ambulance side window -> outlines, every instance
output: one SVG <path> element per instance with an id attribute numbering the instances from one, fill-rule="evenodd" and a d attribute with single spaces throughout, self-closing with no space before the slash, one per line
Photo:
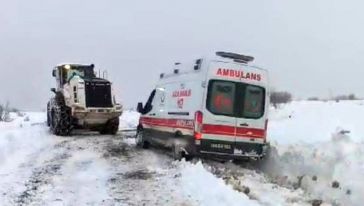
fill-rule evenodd
<path id="1" fill-rule="evenodd" d="M 265 92 L 264 88 L 257 86 L 251 85 L 247 85 L 245 88 L 245 92 L 243 104 L 243 116 L 244 118 L 248 118 L 257 119 L 263 116 L 264 112 L 265 105 Z"/>
<path id="2" fill-rule="evenodd" d="M 235 95 L 236 93 L 236 84 L 232 82 L 214 80 L 210 82 L 209 87 L 208 97 L 207 104 L 207 109 L 214 114 L 220 115 L 224 115 L 233 116 L 234 114 Z"/>
<path id="3" fill-rule="evenodd" d="M 146 103 L 143 109 L 143 114 L 146 114 L 150 112 L 153 108 L 153 107 L 152 103 L 155 96 L 156 90 L 153 90 L 150 95 L 147 102 Z"/>

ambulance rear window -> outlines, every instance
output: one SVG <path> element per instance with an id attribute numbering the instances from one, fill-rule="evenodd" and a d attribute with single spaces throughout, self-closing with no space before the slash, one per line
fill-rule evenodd
<path id="1" fill-rule="evenodd" d="M 211 112 L 215 114 L 224 115 L 234 115 L 234 105 L 235 99 L 236 87 L 235 83 L 231 82 L 230 82 L 215 81 L 210 84 L 210 93 L 208 103 L 208 107 Z"/>
<path id="2" fill-rule="evenodd" d="M 245 92 L 243 111 L 243 117 L 246 118 L 259 118 L 263 116 L 264 110 L 264 104 L 265 92 L 263 88 L 261 87 L 250 85 L 246 85 L 244 94 Z"/>
<path id="3" fill-rule="evenodd" d="M 264 115 L 265 109 L 265 95 L 266 95 L 264 87 L 257 86 L 244 83 L 227 81 L 219 80 L 211 80 L 209 83 L 208 89 L 206 106 L 208 110 L 212 113 L 216 115 L 222 115 L 240 118 L 255 119 L 259 119 Z"/>

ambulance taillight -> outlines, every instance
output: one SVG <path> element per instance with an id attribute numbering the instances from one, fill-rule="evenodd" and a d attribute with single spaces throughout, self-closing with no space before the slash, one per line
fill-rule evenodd
<path id="1" fill-rule="evenodd" d="M 202 132 L 203 117 L 203 113 L 201 111 L 197 111 L 195 114 L 194 125 L 194 134 L 195 140 L 200 140 L 202 137 L 201 130 Z"/>

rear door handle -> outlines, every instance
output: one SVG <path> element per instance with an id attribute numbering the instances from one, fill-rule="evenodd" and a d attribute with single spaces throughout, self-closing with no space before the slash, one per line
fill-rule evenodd
<path id="1" fill-rule="evenodd" d="M 151 114 L 149 115 L 151 116 L 155 116 L 157 114 L 153 113 Z"/>
<path id="2" fill-rule="evenodd" d="M 240 126 L 247 127 L 250 125 L 247 123 L 243 123 L 241 124 L 240 125 Z"/>

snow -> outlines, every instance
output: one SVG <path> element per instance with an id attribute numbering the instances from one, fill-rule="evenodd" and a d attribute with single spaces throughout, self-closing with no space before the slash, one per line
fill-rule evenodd
<path id="1" fill-rule="evenodd" d="M 123 113 L 120 118 L 120 121 L 119 130 L 131 130 L 136 129 L 137 125 L 138 125 L 139 121 L 140 114 L 134 111 L 130 110 L 125 110 L 127 111 L 123 111 Z"/>
<path id="2" fill-rule="evenodd" d="M 135 150 L 135 139 L 126 138 L 124 131 L 115 137 L 85 134 L 71 137 L 58 137 L 51 135 L 45 125 L 46 114 L 28 112 L 22 117 L 14 113 L 10 115 L 12 122 L 0 122 L 0 205 L 154 205 L 226 205 L 230 206 L 239 205 L 264 205 L 268 206 L 287 205 L 312 205 L 312 200 L 323 200 L 323 205 L 362 205 L 364 189 L 364 127 L 362 127 L 361 118 L 364 114 L 364 101 L 319 102 L 309 101 L 296 101 L 276 108 L 271 108 L 268 132 L 268 139 L 277 151 L 277 155 L 273 156 L 260 166 L 238 165 L 230 163 L 173 161 L 163 150 Z M 136 130 L 139 121 L 139 113 L 132 111 L 125 111 L 120 118 L 120 130 Z M 340 184 L 338 188 L 331 187 L 335 180 Z M 249 193 L 242 192 L 242 188 L 249 188 Z"/>
<path id="3" fill-rule="evenodd" d="M 272 171 L 274 175 L 287 176 L 292 179 L 298 176 L 304 176 L 302 180 L 302 188 L 307 192 L 311 194 L 313 198 L 321 199 L 327 202 L 334 203 L 340 203 L 343 205 L 360 205 L 364 200 L 364 175 L 363 171 L 364 159 L 364 128 L 361 123 L 361 119 L 364 115 L 364 101 L 318 102 L 313 102 L 301 101 L 283 105 L 278 109 L 272 109 L 268 135 L 269 133 L 269 139 L 276 147 L 280 156 L 278 161 L 279 165 L 272 165 Z M 337 180 L 340 184 L 340 188 L 333 188 L 331 184 Z M 313 176 L 317 177 L 317 181 L 312 180 Z"/>
<path id="4" fill-rule="evenodd" d="M 192 197 L 198 201 L 199 205 L 204 206 L 222 206 L 220 205 L 238 206 L 242 205 L 249 206 L 254 206 L 259 205 L 256 201 L 250 200 L 249 197 L 244 194 L 234 190 L 232 186 L 226 185 L 222 179 L 218 178 L 211 173 L 205 169 L 201 162 L 199 162 L 196 164 L 185 163 L 181 166 L 182 168 L 181 172 L 182 178 L 183 192 L 188 196 Z"/>
<path id="5" fill-rule="evenodd" d="M 135 140 L 125 139 L 121 136 L 116 136 L 92 134 L 77 134 L 71 137 L 58 137 L 50 134 L 44 123 L 45 113 L 31 113 L 29 122 L 24 122 L 23 117 L 18 117 L 13 122 L 1 123 L 0 128 L 0 149 L 1 153 L 0 170 L 0 205 L 111 205 L 187 205 L 194 206 L 194 200 L 180 192 L 181 185 L 179 179 L 174 177 L 180 172 L 172 163 L 172 159 L 165 155 L 147 150 L 136 150 L 135 145 Z M 137 114 L 130 112 L 130 117 L 123 116 L 127 119 L 126 125 L 131 124 Z"/>
<path id="6" fill-rule="evenodd" d="M 257 201 L 248 204 L 273 205 L 312 205 L 312 200 L 322 200 L 324 205 L 362 205 L 364 189 L 364 127 L 362 127 L 361 118 L 364 114 L 364 101 L 320 102 L 298 101 L 286 105 L 282 105 L 277 109 L 272 108 L 270 112 L 268 139 L 277 150 L 278 155 L 274 161 L 263 164 L 265 174 L 260 174 L 253 170 L 232 167 L 226 164 L 220 166 L 228 176 L 238 177 L 230 184 L 250 188 L 249 198 Z M 186 185 L 184 190 L 202 205 L 217 202 L 221 205 L 233 205 L 237 202 L 245 202 L 247 197 L 229 187 L 223 186 L 224 182 L 213 175 L 200 164 L 186 167 L 182 170 L 182 179 Z M 340 183 L 339 188 L 332 188 L 333 181 Z M 236 199 L 237 193 L 240 200 Z M 313 177 L 318 178 L 314 182 Z M 302 178 L 300 182 L 298 177 Z"/>
<path id="7" fill-rule="evenodd" d="M 31 204 L 35 202 L 39 205 L 86 205 L 91 203 L 95 205 L 101 205 L 103 200 L 108 198 L 106 186 L 109 167 L 105 160 L 99 158 L 101 156 L 94 151 L 80 151 L 72 152 L 69 145 L 65 149 L 62 145 L 70 140 L 50 135 L 48 130 L 45 126 L 45 113 L 26 113 L 25 117 L 18 117 L 13 114 L 14 121 L 6 123 L 0 123 L 0 178 L 0 205 L 14 205 Z M 78 144 L 73 147 L 80 147 L 83 145 Z M 38 199 L 38 193 L 42 194 L 40 199 Z M 28 117 L 29 121 L 24 121 Z"/>
<path id="8" fill-rule="evenodd" d="M 270 112 L 268 138 L 272 141 L 282 144 L 307 143 L 316 143 L 326 141 L 330 141 L 332 133 L 341 129 L 350 131 L 351 136 L 354 141 L 359 142 L 364 140 L 364 128 L 361 121 L 364 114 L 364 101 L 343 101 L 339 102 L 331 101 L 326 102 L 316 101 L 298 101 L 283 105 L 282 105 L 277 109 L 272 108 Z"/>
<path id="9" fill-rule="evenodd" d="M 32 120 L 34 114 L 34 121 L 24 122 L 24 118 L 17 118 L 11 122 L 0 122 L 0 175 L 2 170 L 12 166 L 16 161 L 20 160 L 24 157 L 28 155 L 29 150 L 38 149 L 50 143 L 45 137 L 46 131 L 43 129 L 35 129 L 30 127 L 31 123 L 32 124 L 40 123 L 44 121 L 38 113 L 29 113 L 26 115 L 32 115 Z M 18 128 L 23 128 L 22 131 Z M 38 144 L 33 144 L 36 142 Z"/>
<path id="10" fill-rule="evenodd" d="M 52 140 L 46 138 L 47 132 L 42 128 L 37 127 L 32 129 L 31 124 L 35 124 L 43 121 L 40 114 L 36 113 L 26 113 L 33 117 L 29 119 L 34 121 L 24 122 L 24 118 L 18 117 L 13 122 L 0 122 L 0 176 L 3 178 L 0 178 L 0 194 L 4 194 L 11 195 L 6 193 L 8 191 L 19 192 L 25 189 L 24 185 L 20 183 L 25 181 L 30 177 L 31 173 L 28 169 L 24 169 L 19 166 L 25 167 L 28 164 L 32 164 L 36 162 L 28 162 L 24 160 L 31 160 L 39 154 L 33 151 L 39 151 L 47 147 L 52 144 Z M 6 198 L 0 198 L 0 205 L 10 204 Z M 22 170 L 21 175 L 17 172 Z M 15 115 L 11 116 L 15 118 Z"/>
<path id="11" fill-rule="evenodd" d="M 44 114 L 43 113 L 35 112 L 26 112 L 23 117 L 19 116 L 15 113 L 10 113 L 10 119 L 13 121 L 9 122 L 1 122 L 0 120 L 0 129 L 4 131 L 4 130 L 15 129 L 19 129 L 19 127 L 28 127 L 32 125 L 45 123 L 44 122 L 46 121 L 46 118 Z"/>
<path id="12" fill-rule="evenodd" d="M 96 204 L 102 204 L 103 200 L 109 198 L 106 185 L 109 177 L 109 166 L 105 160 L 101 160 L 95 153 L 87 151 L 81 151 L 69 158 L 60 171 L 63 175 L 54 177 L 52 185 L 43 189 L 45 194 L 42 200 L 44 203 L 51 202 L 55 200 L 61 200 L 58 205 L 86 205 L 91 203 Z M 58 201 L 54 201 L 53 205 Z"/>

